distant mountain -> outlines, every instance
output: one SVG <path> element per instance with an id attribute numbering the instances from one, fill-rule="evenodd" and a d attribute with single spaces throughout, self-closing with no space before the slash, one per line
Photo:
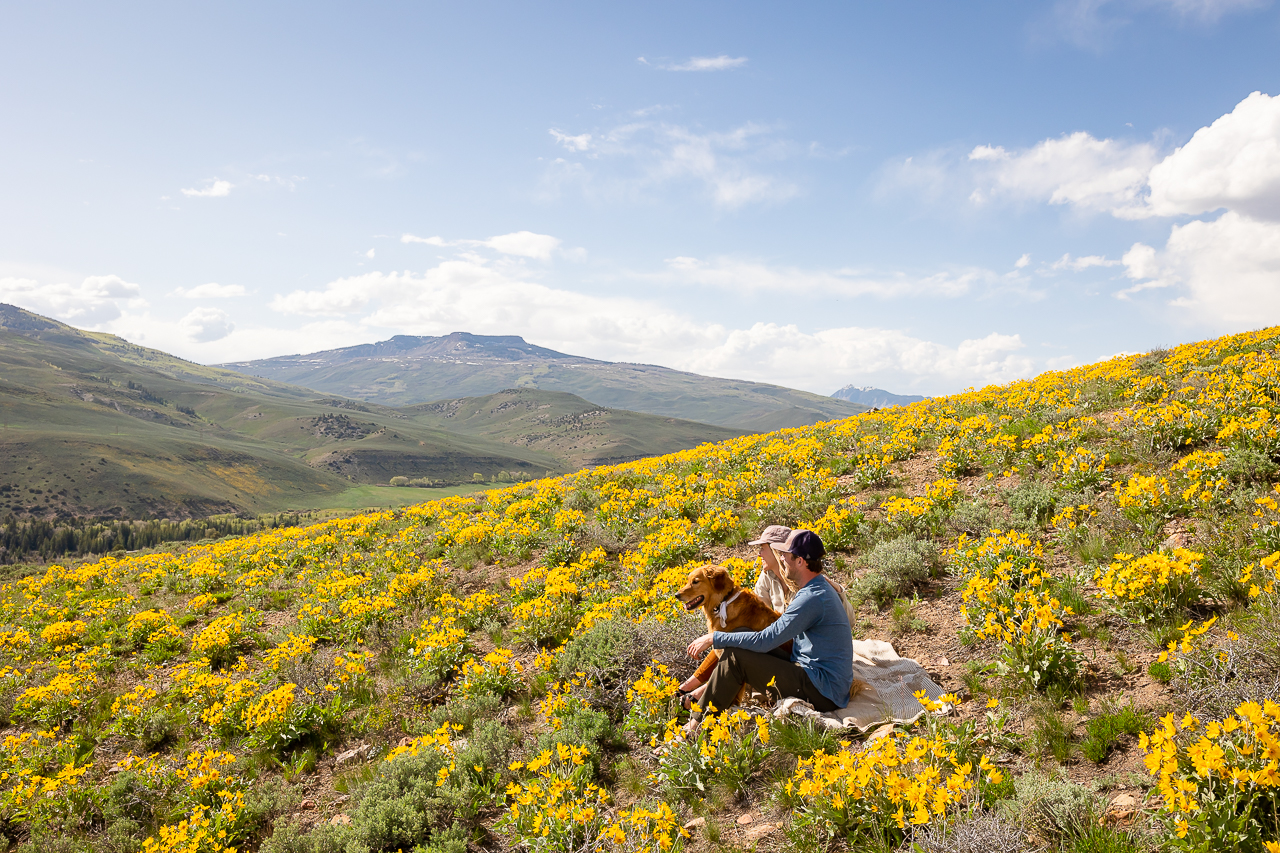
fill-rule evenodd
<path id="1" fill-rule="evenodd" d="M 830 396 L 871 408 L 877 408 L 919 402 L 929 398 L 924 396 L 914 395 L 902 395 L 894 394 L 884 390 L 868 386 L 858 386 L 848 385 L 838 390 Z"/>
<path id="2" fill-rule="evenodd" d="M 667 453 L 740 434 L 735 430 L 603 408 L 568 395 L 528 390 L 484 400 L 450 401 L 410 412 L 340 397 L 320 397 L 310 389 L 196 364 L 101 333 L 87 333 L 9 305 L 0 304 L 0 514 L 49 518 L 83 516 L 180 517 L 320 505 L 357 484 L 386 483 L 394 476 L 458 483 L 502 474 L 538 477 L 590 465 Z"/>
<path id="3" fill-rule="evenodd" d="M 320 352 L 220 365 L 248 375 L 307 386 L 321 391 L 393 406 L 406 406 L 465 396 L 485 396 L 507 389 L 539 389 L 576 395 L 597 405 L 749 431 L 767 431 L 846 417 L 866 410 L 866 406 L 769 384 L 707 377 L 658 366 L 600 361 L 566 354 L 529 344 L 519 336 L 481 336 L 461 332 L 439 337 L 397 336 L 382 342 Z"/>

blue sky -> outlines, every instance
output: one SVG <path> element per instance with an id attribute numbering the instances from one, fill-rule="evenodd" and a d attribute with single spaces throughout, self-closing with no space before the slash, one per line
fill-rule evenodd
<path id="1" fill-rule="evenodd" d="M 0 5 L 0 300 L 208 363 L 324 349 L 406 334 L 507 333 L 571 353 L 778 383 L 826 394 L 848 383 L 935 394 L 1280 321 L 1280 96 L 1280 8 L 1246 0 L 1091 0 L 1056 3 L 597 4 L 593 3 Z"/>

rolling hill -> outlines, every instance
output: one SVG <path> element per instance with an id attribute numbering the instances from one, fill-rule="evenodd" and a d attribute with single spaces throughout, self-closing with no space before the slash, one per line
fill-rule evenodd
<path id="1" fill-rule="evenodd" d="M 708 377 L 652 365 L 606 362 L 570 355 L 529 344 L 519 336 L 485 336 L 457 333 L 439 337 L 397 336 L 378 343 L 312 353 L 220 365 L 251 377 L 298 384 L 326 392 L 393 406 L 404 406 L 463 396 L 484 396 L 506 389 L 539 389 L 573 394 L 601 406 L 699 422 L 746 431 L 768 431 L 846 417 L 867 410 L 867 406 L 774 385 Z"/>
<path id="2" fill-rule="evenodd" d="M 309 389 L 199 365 L 104 334 L 84 332 L 11 306 L 0 305 L 0 514 L 42 517 L 179 517 L 343 504 L 343 495 L 361 484 L 386 483 L 396 475 L 444 484 L 470 482 L 478 472 L 485 480 L 536 477 L 594 464 L 668 452 L 738 434 L 731 430 L 627 412 L 605 411 L 585 401 L 554 394 L 542 401 L 535 390 L 518 395 L 527 409 L 555 416 L 510 424 L 505 416 L 486 426 L 484 415 L 452 420 L 431 407 L 409 411 L 319 394 Z"/>
<path id="3" fill-rule="evenodd" d="M 404 408 L 400 411 L 419 423 L 549 453 L 577 467 L 612 464 L 687 448 L 702 442 L 722 440 L 741 435 L 742 431 L 671 418 L 662 418 L 619 409 L 607 409 L 571 394 L 533 389 L 509 389 L 491 395 L 450 400 Z"/>

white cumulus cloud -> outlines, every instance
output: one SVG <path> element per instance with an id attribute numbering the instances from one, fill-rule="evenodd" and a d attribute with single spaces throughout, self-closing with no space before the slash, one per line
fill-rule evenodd
<path id="1" fill-rule="evenodd" d="M 452 245 L 438 236 L 426 237 L 421 237 L 406 233 L 400 237 L 402 243 L 418 243 L 441 247 Z"/>
<path id="2" fill-rule="evenodd" d="M 1217 215 L 1215 220 L 1202 219 L 1173 225 L 1163 249 L 1137 242 L 1118 262 L 1100 255 L 1064 256 L 1052 268 L 1072 270 L 1123 265 L 1132 285 L 1117 294 L 1125 298 L 1143 290 L 1165 290 L 1172 305 L 1186 310 L 1183 316 L 1223 332 L 1280 322 L 1280 98 L 1255 91 L 1169 154 L 1161 157 L 1153 144 L 1096 138 L 1082 131 L 1043 141 L 1027 149 L 1011 151 L 991 144 L 974 147 L 968 157 L 978 183 L 972 199 L 983 202 L 1004 196 L 1072 206 L 1085 211 L 1108 213 L 1120 219 Z M 1212 3 L 1190 2 L 1180 4 L 1192 13 L 1210 15 Z"/>
<path id="3" fill-rule="evenodd" d="M 1039 200 L 1128 217 L 1141 216 L 1144 208 L 1142 195 L 1152 166 L 1159 160 L 1154 145 L 1096 138 L 1082 131 L 1043 141 L 1028 149 L 1010 152 L 999 146 L 979 145 L 970 152 L 969 159 L 978 171 L 979 186 L 972 198 L 977 201 L 1004 196 L 1018 199 Z"/>
<path id="4" fill-rule="evenodd" d="M 226 285 L 210 282 L 187 289 L 179 287 L 173 293 L 178 296 L 190 299 L 223 298 L 231 298 L 243 296 L 246 292 L 244 286 L 235 284 Z"/>
<path id="5" fill-rule="evenodd" d="M 192 341 L 202 343 L 216 341 L 229 335 L 235 327 L 228 314 L 220 309 L 198 306 L 181 319 L 178 324 L 183 333 Z"/>
<path id="6" fill-rule="evenodd" d="M 1127 274 L 1139 282 L 1132 290 L 1154 287 L 1176 287 L 1180 295 L 1172 301 L 1175 306 L 1187 309 L 1197 318 L 1219 328 L 1240 330 L 1280 323 L 1280 223 L 1256 220 L 1229 210 L 1214 221 L 1194 221 L 1173 227 L 1165 247 L 1161 250 L 1138 243 L 1125 256 Z"/>
<path id="7" fill-rule="evenodd" d="M 295 291 L 272 302 L 273 309 L 288 314 L 331 318 L 369 328 L 369 338 L 392 333 L 439 335 L 461 330 L 482 334 L 520 334 L 535 342 L 567 352 L 611 360 L 663 364 L 680 369 L 772 382 L 826 393 L 855 377 L 906 387 L 927 383 L 933 388 L 956 388 L 1031 375 L 1035 362 L 1021 353 L 1022 342 L 1016 335 L 994 334 L 949 345 L 927 341 L 896 330 L 844 327 L 809 330 L 765 320 L 741 330 L 698 319 L 653 301 L 622 296 L 583 294 L 521 278 L 518 268 L 493 266 L 474 256 L 444 262 L 422 273 L 375 272 L 336 280 L 321 289 Z M 698 265 L 676 265 L 675 274 L 699 276 L 703 269 Z M 813 287 L 845 286 L 839 275 L 834 281 L 814 280 Z M 727 267 L 708 266 L 713 284 Z"/>
<path id="8" fill-rule="evenodd" d="M 122 304 L 142 304 L 141 287 L 114 275 L 87 276 L 78 285 L 62 282 L 43 282 L 28 278 L 0 278 L 0 301 L 7 302 L 37 313 L 80 326 L 96 327 L 120 317 Z"/>
<path id="9" fill-rule="evenodd" d="M 484 241 L 483 245 L 505 254 L 547 260 L 560 245 L 561 241 L 556 237 L 524 231 L 496 236 Z"/>
<path id="10" fill-rule="evenodd" d="M 1186 214 L 1197 215 L 1225 208 L 1259 219 L 1280 221 L 1280 98 L 1254 91 L 1227 114 L 1197 131 L 1185 145 L 1179 148 L 1152 169 L 1149 177 L 1151 214 L 1163 216 Z"/>
<path id="11" fill-rule="evenodd" d="M 229 195 L 233 186 L 229 181 L 216 179 L 208 182 L 204 188 L 197 189 L 193 188 L 186 188 L 180 189 L 183 195 L 189 197 L 225 197 Z"/>

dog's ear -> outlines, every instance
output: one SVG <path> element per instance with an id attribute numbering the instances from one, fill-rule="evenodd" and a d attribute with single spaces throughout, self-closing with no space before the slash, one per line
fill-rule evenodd
<path id="1" fill-rule="evenodd" d="M 708 567 L 711 584 L 716 591 L 726 591 L 730 589 L 734 586 L 734 582 L 728 570 L 719 565 Z"/>

